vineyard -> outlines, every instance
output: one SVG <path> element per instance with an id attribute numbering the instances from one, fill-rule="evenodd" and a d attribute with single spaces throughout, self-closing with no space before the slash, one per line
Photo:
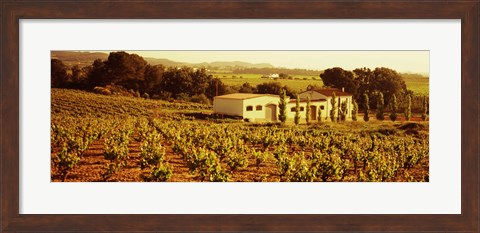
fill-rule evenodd
<path id="1" fill-rule="evenodd" d="M 121 181 L 125 182 L 142 181 L 177 181 L 184 182 L 219 181 L 272 182 L 283 181 L 298 182 L 315 181 L 319 182 L 390 181 L 429 181 L 429 154 L 428 123 L 390 122 L 362 122 L 326 123 L 294 126 L 287 125 L 243 123 L 239 121 L 209 117 L 210 106 L 191 103 L 168 102 L 135 98 L 97 95 L 86 92 L 52 88 L 51 145 L 51 181 Z"/>

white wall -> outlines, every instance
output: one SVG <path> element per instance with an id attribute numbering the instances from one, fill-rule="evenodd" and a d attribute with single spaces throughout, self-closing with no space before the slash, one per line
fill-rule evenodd
<path id="1" fill-rule="evenodd" d="M 351 113 L 353 108 L 352 101 L 352 97 L 350 96 L 340 96 L 340 97 L 336 97 L 336 102 L 335 104 L 338 110 L 338 108 L 339 98 L 341 102 L 346 101 L 347 101 L 347 121 L 349 118 L 350 120 L 352 115 Z M 327 115 L 329 119 L 331 108 L 332 110 L 331 99 L 333 98 L 329 97 L 327 99 L 327 105 L 325 109 L 325 110 L 327 113 Z"/>
<path id="2" fill-rule="evenodd" d="M 280 97 L 270 96 L 263 96 L 259 97 L 241 100 L 241 99 L 214 98 L 214 113 L 236 116 L 242 116 L 243 118 L 247 118 L 252 122 L 265 120 L 265 109 L 267 105 L 272 104 L 277 105 L 277 117 L 279 112 L 278 105 L 280 101 Z M 330 110 L 332 109 L 331 102 L 331 97 L 327 97 L 315 92 L 309 93 L 305 92 L 300 94 L 299 93 L 300 98 L 306 98 L 306 96 L 313 96 L 310 98 L 326 98 L 328 101 L 312 101 L 310 106 L 317 106 L 317 111 L 316 116 L 318 116 L 318 112 L 321 106 L 325 106 L 321 113 L 322 121 L 330 120 Z M 347 101 L 347 120 L 351 119 L 352 101 L 352 96 L 341 96 L 336 98 L 336 105 L 338 109 L 338 100 L 340 97 L 340 101 Z M 289 103 L 287 99 L 287 121 L 294 121 L 295 111 L 291 111 L 291 108 L 295 108 L 296 104 L 295 102 Z M 304 107 L 304 111 L 300 112 L 301 120 L 305 121 L 306 113 L 306 102 L 301 102 L 299 107 Z M 258 105 L 262 106 L 262 110 L 255 110 Z M 252 111 L 247 111 L 247 106 L 252 106 Z"/>
<path id="3" fill-rule="evenodd" d="M 220 98 L 214 97 L 214 112 L 218 114 L 223 114 L 235 116 L 242 116 L 243 112 L 243 105 L 242 100 L 238 99 L 234 99 Z"/>
<path id="4" fill-rule="evenodd" d="M 248 99 L 243 100 L 243 117 L 246 118 L 250 119 L 252 122 L 260 120 L 265 120 L 265 109 L 267 105 L 272 104 L 276 105 L 277 107 L 277 116 L 278 114 L 278 105 L 280 101 L 280 97 L 270 96 L 263 96 L 261 97 L 260 97 Z M 247 111 L 247 106 L 252 106 L 254 110 L 250 111 Z M 262 106 L 262 110 L 256 110 L 256 106 L 258 106 L 258 105 Z"/>
<path id="5" fill-rule="evenodd" d="M 322 112 L 322 120 L 329 119 L 330 119 L 330 110 L 332 109 L 331 102 L 332 97 L 328 97 L 319 93 L 315 91 L 305 91 L 305 92 L 298 94 L 301 99 L 307 98 L 308 95 L 311 99 L 326 99 L 327 101 L 321 104 L 325 106 Z M 351 119 L 352 113 L 351 115 L 351 111 L 353 108 L 352 101 L 352 97 L 350 96 L 337 96 L 336 99 L 336 106 L 338 109 L 338 99 L 340 98 L 340 102 L 347 101 L 347 120 Z M 320 104 L 313 104 L 313 102 L 312 101 L 312 105 L 318 106 Z M 295 114 L 293 111 L 292 116 L 292 118 Z M 302 117 L 304 117 L 304 114 L 301 114 Z M 318 112 L 318 107 L 317 110 Z"/>
<path id="6" fill-rule="evenodd" d="M 327 103 L 324 101 L 313 101 L 309 104 L 312 106 L 316 106 L 318 108 L 317 109 L 315 114 L 318 121 L 318 112 L 321 106 L 324 106 L 324 109 L 322 111 L 322 122 L 325 118 L 327 113 L 326 114 Z M 295 110 L 291 111 L 293 110 L 291 109 L 296 107 L 296 103 L 294 102 L 287 104 L 287 121 L 293 121 L 295 116 Z M 304 121 L 306 117 L 306 102 L 301 102 L 300 105 L 300 107 L 304 107 L 304 111 L 300 111 L 300 119 Z"/>

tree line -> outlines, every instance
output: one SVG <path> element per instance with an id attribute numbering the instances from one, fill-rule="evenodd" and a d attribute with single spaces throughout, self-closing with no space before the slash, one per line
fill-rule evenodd
<path id="1" fill-rule="evenodd" d="M 78 66 L 68 67 L 60 60 L 51 58 L 51 87 L 58 88 L 67 88 L 87 90 L 109 95 L 110 94 L 130 95 L 140 97 L 170 100 L 174 99 L 205 103 L 211 102 L 214 96 L 232 93 L 282 94 L 283 90 L 291 98 L 296 98 L 296 92 L 287 86 L 277 82 L 267 82 L 253 86 L 247 82 L 240 85 L 231 86 L 224 84 L 221 80 L 210 75 L 205 68 L 179 67 L 166 67 L 162 65 L 151 65 L 141 56 L 120 51 L 121 52 L 111 52 L 106 60 L 97 59 L 91 65 L 83 67 Z M 325 86 L 339 88 L 353 94 L 353 99 L 358 103 L 365 103 L 365 94 L 370 95 L 369 108 L 376 108 L 377 99 L 380 92 L 383 96 L 384 105 L 390 106 L 394 95 L 402 101 L 408 95 L 414 94 L 407 89 L 401 75 L 394 70 L 387 68 L 377 68 L 373 70 L 366 68 L 361 68 L 350 71 L 337 67 L 327 69 L 319 75 Z M 310 88 L 322 88 L 317 85 Z M 422 103 L 414 99 L 414 103 Z M 359 105 L 363 110 L 366 106 Z M 400 106 L 406 106 L 401 101 Z M 255 67 L 256 71 L 262 70 Z"/>
<path id="2" fill-rule="evenodd" d="M 347 105 L 346 101 L 341 102 L 339 97 L 337 106 L 337 98 L 334 92 L 330 102 L 332 107 L 329 115 L 331 122 L 342 122 L 346 121 L 347 114 Z M 386 108 L 384 100 L 384 96 L 381 92 L 376 95 L 376 112 L 375 116 L 377 120 L 381 121 L 385 120 L 385 110 Z M 285 124 L 287 117 L 287 101 L 285 90 L 283 90 L 281 95 L 280 95 L 278 119 L 280 120 L 281 124 Z M 392 101 L 390 105 L 390 113 L 388 116 L 391 121 L 397 121 L 399 110 L 397 99 L 395 94 L 393 94 Z M 364 94 L 363 101 L 364 99 L 363 108 L 363 120 L 366 122 L 370 120 L 370 103 L 368 94 Z M 412 104 L 410 95 L 406 95 L 406 105 L 403 110 L 403 114 L 406 121 L 410 120 L 412 116 Z M 426 121 L 428 117 L 428 99 L 425 95 L 422 100 L 421 113 L 421 120 Z M 297 94 L 296 100 L 294 120 L 295 125 L 299 125 L 301 117 L 300 108 L 300 99 Z M 306 102 L 305 121 L 307 125 L 311 123 L 310 107 L 311 101 L 309 96 L 307 96 Z M 357 121 L 359 107 L 357 102 L 353 98 L 353 107 L 351 111 L 353 121 Z M 322 112 L 320 108 L 318 111 L 318 122 L 322 122 Z"/>
<path id="3" fill-rule="evenodd" d="M 293 97 L 295 92 L 288 87 L 276 82 L 265 83 L 254 86 L 247 83 L 241 85 L 233 86 L 226 85 L 219 79 L 208 74 L 206 69 L 202 68 L 199 69 L 185 66 L 181 67 L 166 67 L 162 65 L 150 65 L 140 56 L 136 54 L 131 54 L 124 52 L 111 52 L 106 60 L 96 59 L 92 65 L 82 67 L 78 66 L 68 67 L 60 60 L 56 59 L 51 59 L 51 87 L 56 88 L 70 88 L 98 92 L 102 94 L 113 94 L 130 95 L 147 98 L 189 100 L 196 102 L 209 102 L 214 96 L 238 92 L 247 93 L 273 94 L 278 93 L 282 90 L 286 90 L 289 96 Z"/>

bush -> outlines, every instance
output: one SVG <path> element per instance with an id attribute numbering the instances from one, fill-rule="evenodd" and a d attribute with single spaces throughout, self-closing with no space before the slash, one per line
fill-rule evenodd
<path id="1" fill-rule="evenodd" d="M 425 121 L 426 121 L 426 120 L 428 116 L 427 113 L 428 115 L 428 102 L 427 97 L 424 97 L 423 100 L 423 112 L 421 116 L 422 120 Z"/>
<path id="2" fill-rule="evenodd" d="M 112 93 L 109 89 L 102 87 L 96 87 L 93 89 L 94 93 L 105 95 L 112 95 Z"/>
<path id="3" fill-rule="evenodd" d="M 175 99 L 183 101 L 189 101 L 190 98 L 188 94 L 186 93 L 179 93 L 176 97 Z"/>
<path id="4" fill-rule="evenodd" d="M 296 103 L 295 112 L 294 121 L 295 125 L 298 125 L 300 120 L 300 99 L 298 95 L 297 94 Z"/>
<path id="5" fill-rule="evenodd" d="M 310 109 L 311 105 L 310 102 L 310 98 L 311 97 L 307 96 L 307 100 L 306 111 L 306 123 L 309 124 L 310 122 L 310 117 L 311 119 L 310 113 Z"/>
<path id="6" fill-rule="evenodd" d="M 358 105 L 356 101 L 354 100 L 353 99 L 353 104 L 352 115 L 352 119 L 353 121 L 357 121 L 358 107 Z"/>
<path id="7" fill-rule="evenodd" d="M 173 173 L 173 169 L 172 168 L 168 163 L 163 163 L 163 162 L 156 166 L 152 169 L 152 171 L 150 176 L 150 180 L 155 181 L 168 181 L 171 177 Z"/>
<path id="8" fill-rule="evenodd" d="M 368 94 L 365 94 L 364 97 L 365 102 L 364 103 L 364 121 L 369 121 L 369 99 Z"/>
<path id="9" fill-rule="evenodd" d="M 379 93 L 378 97 L 377 98 L 377 109 L 376 116 L 377 120 L 384 120 L 384 100 L 383 93 Z"/>
<path id="10" fill-rule="evenodd" d="M 405 118 L 408 122 L 410 120 L 411 116 L 411 96 L 409 95 L 407 95 L 407 101 L 406 99 L 407 105 L 408 106 L 406 106 L 404 114 L 405 114 Z"/>
<path id="11" fill-rule="evenodd" d="M 278 117 L 281 123 L 283 124 L 285 123 L 287 118 L 286 107 L 287 106 L 286 99 L 286 94 L 285 90 L 282 90 L 282 92 L 279 104 L 279 115 Z"/>
<path id="12" fill-rule="evenodd" d="M 336 95 L 334 92 L 331 100 L 331 107 L 332 105 L 330 112 L 330 118 L 332 122 L 335 122 L 337 110 L 336 99 Z"/>
<path id="13" fill-rule="evenodd" d="M 198 94 L 200 95 L 195 95 L 191 97 L 190 98 L 190 102 L 198 103 L 202 104 L 206 104 L 209 105 L 210 103 L 210 101 L 205 94 Z"/>
<path id="14" fill-rule="evenodd" d="M 391 109 L 390 119 L 393 121 L 395 121 L 397 119 L 397 115 L 398 107 L 397 100 L 395 95 L 394 94 L 392 98 Z"/>
<path id="15" fill-rule="evenodd" d="M 167 91 L 161 91 L 158 95 L 154 95 L 154 99 L 160 99 L 170 101 L 172 98 L 172 93 Z"/>

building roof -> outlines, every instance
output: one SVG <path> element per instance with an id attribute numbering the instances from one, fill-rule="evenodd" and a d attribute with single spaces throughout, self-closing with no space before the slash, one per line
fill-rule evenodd
<path id="1" fill-rule="evenodd" d="M 347 92 L 345 92 L 339 89 L 335 88 L 320 88 L 322 89 L 317 89 L 311 90 L 317 92 L 323 95 L 331 97 L 331 95 L 332 97 L 334 92 L 336 96 L 352 96 L 352 94 Z"/>
<path id="2" fill-rule="evenodd" d="M 261 94 L 243 93 L 234 93 L 232 94 L 223 95 L 219 96 L 215 96 L 215 98 L 228 99 L 236 99 L 240 100 L 249 99 L 255 98 L 268 96 L 269 97 L 279 97 L 278 95 L 266 94 Z"/>
<path id="3" fill-rule="evenodd" d="M 313 99 L 309 101 L 313 102 L 311 103 L 316 102 L 324 102 L 327 100 L 325 99 Z M 307 99 L 305 98 L 301 98 L 300 100 L 301 104 L 303 102 L 307 102 Z M 296 101 L 296 99 L 291 99 L 290 98 L 289 103 L 295 103 Z"/>

